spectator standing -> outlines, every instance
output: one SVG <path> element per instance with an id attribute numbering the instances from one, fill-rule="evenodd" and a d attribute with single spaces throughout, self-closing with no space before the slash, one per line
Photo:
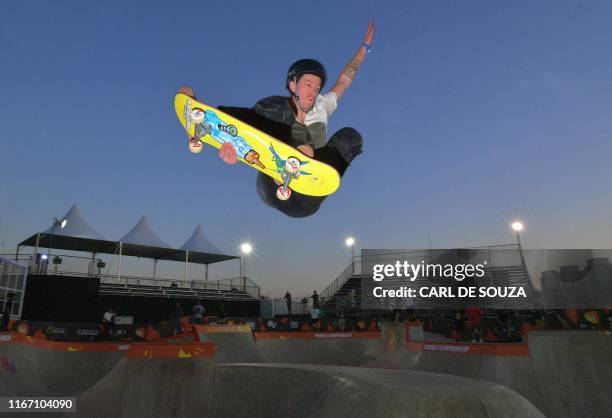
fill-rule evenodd
<path id="1" fill-rule="evenodd" d="M 116 313 L 111 307 L 103 314 L 102 325 L 103 329 L 102 336 L 107 340 L 116 330 L 116 322 L 115 324 Z"/>
<path id="2" fill-rule="evenodd" d="M 468 307 L 465 312 L 468 319 L 470 328 L 472 333 L 472 342 L 477 342 L 482 343 L 482 328 L 481 319 L 483 312 L 481 308 L 475 307 Z"/>
<path id="3" fill-rule="evenodd" d="M 455 334 L 455 341 L 459 342 L 464 340 L 465 326 L 465 318 L 464 314 L 462 310 L 458 310 L 454 312 L 454 318 L 453 327 Z"/>
<path id="4" fill-rule="evenodd" d="M 202 324 L 203 316 L 205 312 L 205 308 L 204 308 L 202 303 L 202 299 L 201 299 L 193 306 L 192 311 L 193 323 L 196 324 Z"/>
<path id="5" fill-rule="evenodd" d="M 320 307 L 319 306 L 319 294 L 318 296 L 316 289 L 313 293 L 313 294 L 311 297 L 313 301 L 313 309 L 317 309 L 317 311 Z"/>
<path id="6" fill-rule="evenodd" d="M 174 335 L 176 335 L 183 332 L 181 320 L 184 314 L 184 312 L 180 302 L 176 302 L 175 308 L 171 314 L 171 320 L 173 324 L 174 328 Z"/>
<path id="7" fill-rule="evenodd" d="M 292 297 L 288 290 L 283 298 L 286 299 L 287 311 L 289 316 L 292 315 Z"/>

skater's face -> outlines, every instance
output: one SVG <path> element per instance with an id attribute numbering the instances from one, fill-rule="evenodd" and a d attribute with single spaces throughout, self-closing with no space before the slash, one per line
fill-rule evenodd
<path id="1" fill-rule="evenodd" d="M 299 96 L 301 104 L 303 108 L 310 108 L 313 106 L 321 88 L 321 78 L 315 75 L 309 74 L 305 74 L 298 80 L 297 85 L 297 93 L 296 90 L 296 85 L 292 80 L 290 83 L 290 87 L 291 91 L 295 93 Z"/>

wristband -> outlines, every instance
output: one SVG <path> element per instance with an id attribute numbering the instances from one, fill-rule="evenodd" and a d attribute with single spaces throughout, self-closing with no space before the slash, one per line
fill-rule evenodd
<path id="1" fill-rule="evenodd" d="M 371 51 L 371 44 L 368 44 L 364 42 L 361 46 L 365 48 L 368 53 L 372 52 Z"/>

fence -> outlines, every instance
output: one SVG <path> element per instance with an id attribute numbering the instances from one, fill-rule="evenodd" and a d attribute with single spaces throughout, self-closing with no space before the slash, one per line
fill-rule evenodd
<path id="1" fill-rule="evenodd" d="M 361 270 L 361 263 L 359 257 L 354 257 L 352 261 L 340 274 L 335 280 L 322 291 L 320 296 L 323 301 L 327 300 L 333 297 L 344 285 L 350 278 L 357 274 L 360 274 Z"/>
<path id="2" fill-rule="evenodd" d="M 262 299 L 260 303 L 260 315 L 263 317 L 273 317 L 277 315 L 289 315 L 289 306 L 291 306 L 291 315 L 308 315 L 312 306 L 312 301 L 308 298 L 304 298 L 292 299 L 289 305 L 287 304 L 287 300 L 284 298 Z"/>
<path id="3" fill-rule="evenodd" d="M 0 304 L 3 313 L 7 307 L 7 303 L 12 303 L 9 316 L 13 319 L 19 319 L 22 313 L 23 301 L 27 279 L 27 267 L 6 259 L 0 257 Z"/>
<path id="4" fill-rule="evenodd" d="M 72 256 L 60 254 L 52 255 L 38 253 L 34 255 L 23 254 L 15 255 L 3 255 L 8 259 L 21 266 L 29 269 L 30 274 L 87 277 L 99 277 L 102 284 L 121 284 L 125 286 L 144 286 L 171 287 L 223 291 L 240 290 L 244 291 L 254 298 L 259 299 L 260 293 L 260 287 L 247 277 L 236 277 L 211 281 L 197 280 L 190 280 L 186 281 L 176 278 L 157 278 L 111 274 L 108 270 L 105 262 L 101 258 Z"/>

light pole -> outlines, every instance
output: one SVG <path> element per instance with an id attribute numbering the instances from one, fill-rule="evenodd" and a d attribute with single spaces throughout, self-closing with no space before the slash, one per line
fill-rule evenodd
<path id="1" fill-rule="evenodd" d="M 354 274 L 354 263 L 355 259 L 354 252 L 355 239 L 352 236 L 347 238 L 346 237 L 345 244 L 350 248 L 351 252 L 351 274 Z"/>
<path id="2" fill-rule="evenodd" d="M 243 242 L 240 247 L 241 251 L 241 260 L 240 258 L 241 264 L 240 262 L 241 271 L 240 276 L 242 280 L 243 284 L 243 290 L 246 291 L 246 271 L 245 256 L 251 253 L 253 249 L 252 245 L 247 242 Z"/>
<path id="3" fill-rule="evenodd" d="M 514 231 L 515 231 L 517 239 L 518 248 L 522 266 L 525 270 L 527 269 L 523 253 L 522 254 L 522 249 L 520 237 L 520 233 L 524 228 L 524 224 L 520 221 L 518 220 L 513 222 L 511 226 Z"/>
<path id="4" fill-rule="evenodd" d="M 519 250 L 521 250 L 520 231 L 524 230 L 524 226 L 522 222 L 520 221 L 514 221 L 511 226 L 514 231 L 516 232 L 517 241 L 518 247 L 519 245 Z"/>

